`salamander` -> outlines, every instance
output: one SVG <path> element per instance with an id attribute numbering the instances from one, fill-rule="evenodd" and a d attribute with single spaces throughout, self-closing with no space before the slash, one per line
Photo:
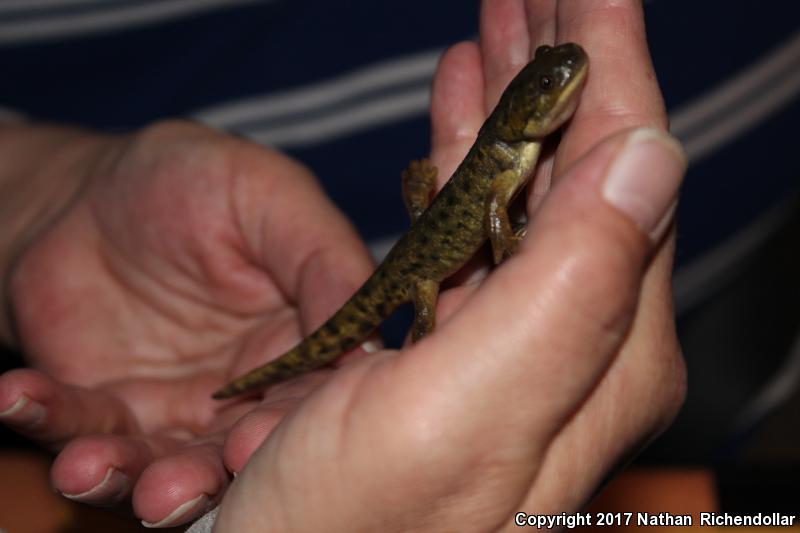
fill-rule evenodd
<path id="1" fill-rule="evenodd" d="M 402 191 L 412 224 L 370 276 L 351 298 L 322 325 L 285 354 L 235 379 L 212 395 L 218 400 L 282 381 L 326 365 L 362 342 L 402 303 L 413 302 L 415 313 L 411 339 L 415 341 L 434 330 L 436 304 L 440 283 L 463 266 L 489 240 L 495 264 L 514 251 L 523 233 L 512 228 L 507 209 L 512 200 L 532 176 L 545 137 L 560 128 L 572 115 L 588 72 L 588 57 L 578 44 L 568 43 L 553 47 L 544 45 L 537 48 L 533 60 L 524 66 L 504 91 L 496 107 L 482 126 L 472 147 L 440 192 L 432 198 L 436 181 L 436 169 L 426 160 L 412 162 L 402 174 Z"/>

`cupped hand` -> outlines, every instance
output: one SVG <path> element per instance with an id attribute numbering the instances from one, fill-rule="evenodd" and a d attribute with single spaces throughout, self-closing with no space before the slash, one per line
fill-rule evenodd
<path id="1" fill-rule="evenodd" d="M 94 504 L 109 504 L 132 498 L 136 514 L 149 524 L 170 525 L 192 519 L 220 498 L 229 481 L 229 472 L 239 469 L 255 445 L 247 431 L 230 432 L 236 421 L 259 401 L 215 402 L 209 395 L 226 381 L 288 348 L 323 320 L 357 288 L 373 268 L 367 252 L 351 226 L 328 200 L 307 169 L 277 153 L 193 124 L 175 122 L 155 125 L 131 136 L 107 138 L 75 134 L 75 142 L 92 145 L 81 162 L 59 171 L 83 173 L 82 191 L 54 223 L 31 243 L 18 260 L 11 277 L 10 292 L 19 343 L 32 368 L 0 375 L 0 420 L 59 453 L 51 472 L 53 486 L 67 497 Z M 262 428 L 270 413 L 275 422 L 295 399 L 309 393 L 325 375 L 321 373 L 274 389 L 260 411 Z"/>
<path id="2" fill-rule="evenodd" d="M 590 58 L 589 79 L 574 117 L 537 176 L 528 199 L 529 229 L 519 251 L 484 280 L 475 280 L 441 294 L 436 332 L 399 352 L 387 350 L 344 366 L 276 427 L 250 460 L 225 496 L 215 531 L 490 531 L 514 528 L 518 512 L 546 514 L 575 511 L 588 500 L 605 478 L 667 426 L 681 404 L 685 388 L 684 368 L 675 335 L 669 286 L 672 248 L 671 211 L 686 164 L 681 149 L 667 134 L 664 108 L 647 50 L 639 0 L 488 0 L 483 3 L 480 44 L 463 43 L 451 49 L 439 65 L 432 98 L 433 159 L 446 177 L 463 155 L 504 87 L 540 44 L 573 41 L 582 45 Z"/>

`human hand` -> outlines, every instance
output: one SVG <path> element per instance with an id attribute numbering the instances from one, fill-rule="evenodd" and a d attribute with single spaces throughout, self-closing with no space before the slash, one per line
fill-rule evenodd
<path id="1" fill-rule="evenodd" d="M 0 375 L 0 409 L 4 423 L 59 453 L 51 470 L 52 486 L 69 497 L 93 504 L 110 504 L 131 498 L 137 515 L 153 525 L 177 524 L 197 516 L 219 498 L 229 482 L 228 470 L 237 470 L 252 450 L 245 431 L 231 432 L 236 420 L 258 403 L 256 399 L 220 404 L 209 397 L 224 382 L 285 349 L 324 320 L 362 282 L 373 268 L 365 249 L 346 219 L 334 208 L 306 169 L 275 152 L 188 123 L 163 123 L 128 137 L 108 138 L 77 133 L 61 134 L 58 145 L 81 145 L 81 157 L 50 171 L 53 175 L 42 184 L 61 183 L 77 172 L 84 182 L 73 202 L 20 255 L 9 281 L 19 343 L 33 368 Z M 275 388 L 268 406 L 278 418 L 291 398 L 304 395 L 320 381 L 324 373 Z"/>
<path id="2" fill-rule="evenodd" d="M 215 531 L 435 531 L 456 527 L 460 531 L 487 531 L 514 527 L 514 512 L 557 513 L 579 509 L 606 476 L 668 425 L 682 401 L 685 386 L 684 369 L 674 331 L 669 288 L 672 242 L 669 215 L 686 162 L 678 146 L 663 133 L 665 113 L 646 48 L 640 2 L 633 0 L 575 0 L 570 2 L 494 0 L 483 3 L 481 45 L 465 43 L 450 49 L 440 64 L 432 97 L 433 159 L 446 177 L 469 147 L 479 126 L 504 86 L 540 43 L 575 41 L 585 47 L 591 62 L 589 78 L 578 109 L 555 151 L 539 171 L 527 207 L 533 218 L 519 252 L 484 281 L 469 283 L 441 294 L 436 332 L 401 352 L 384 352 L 343 367 L 272 432 L 230 489 L 222 506 Z M 552 175 L 556 188 L 543 200 Z"/>

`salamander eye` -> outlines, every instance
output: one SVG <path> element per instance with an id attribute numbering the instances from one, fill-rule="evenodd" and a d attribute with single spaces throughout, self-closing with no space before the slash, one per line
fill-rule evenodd
<path id="1" fill-rule="evenodd" d="M 545 91 L 549 91 L 555 85 L 555 81 L 552 76 L 548 75 L 542 75 L 539 80 L 539 85 L 541 89 Z"/>

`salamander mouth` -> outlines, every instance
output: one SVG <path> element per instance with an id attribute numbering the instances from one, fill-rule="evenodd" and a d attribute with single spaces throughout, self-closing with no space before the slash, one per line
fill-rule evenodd
<path id="1" fill-rule="evenodd" d="M 561 127 L 573 114 L 577 107 L 579 99 L 577 93 L 581 91 L 585 83 L 587 77 L 588 65 L 584 61 L 577 69 L 570 80 L 562 91 L 555 106 L 556 113 L 549 122 L 545 135 L 549 134 Z"/>

